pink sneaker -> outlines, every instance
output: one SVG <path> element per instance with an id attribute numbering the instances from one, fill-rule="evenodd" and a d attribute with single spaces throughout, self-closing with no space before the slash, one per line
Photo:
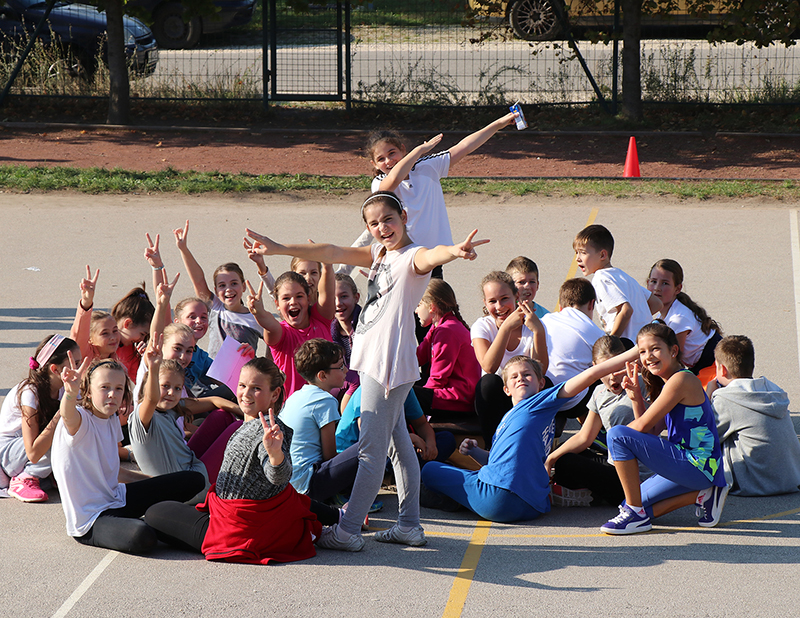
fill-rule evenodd
<path id="1" fill-rule="evenodd" d="M 39 479 L 34 477 L 15 477 L 11 479 L 8 491 L 10 495 L 24 502 L 43 502 L 48 500 L 48 495 L 39 487 Z"/>

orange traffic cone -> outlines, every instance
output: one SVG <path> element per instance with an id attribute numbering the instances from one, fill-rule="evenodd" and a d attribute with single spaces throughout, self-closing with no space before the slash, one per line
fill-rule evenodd
<path id="1" fill-rule="evenodd" d="M 630 139 L 625 163 L 623 176 L 626 178 L 636 177 L 640 177 L 639 163 L 635 137 L 631 136 Z"/>

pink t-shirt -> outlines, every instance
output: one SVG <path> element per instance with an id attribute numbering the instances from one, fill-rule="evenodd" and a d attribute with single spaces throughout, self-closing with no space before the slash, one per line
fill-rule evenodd
<path id="1" fill-rule="evenodd" d="M 286 380 L 284 386 L 286 398 L 307 383 L 296 370 L 293 358 L 296 351 L 304 342 L 314 338 L 321 338 L 331 341 L 331 320 L 326 319 L 321 316 L 316 306 L 309 309 L 309 326 L 304 329 L 298 329 L 288 325 L 285 321 L 281 321 L 282 335 L 278 345 L 269 345 L 275 364 L 286 374 Z"/>

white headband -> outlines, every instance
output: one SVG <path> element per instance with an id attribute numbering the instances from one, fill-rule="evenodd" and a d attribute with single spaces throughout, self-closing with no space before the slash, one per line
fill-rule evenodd
<path id="1" fill-rule="evenodd" d="M 385 197 L 393 200 L 397 203 L 401 210 L 404 210 L 402 203 L 398 197 L 394 193 L 390 192 L 376 192 L 367 198 L 362 205 L 361 210 L 362 217 L 363 217 L 363 213 L 366 206 L 371 200 Z"/>

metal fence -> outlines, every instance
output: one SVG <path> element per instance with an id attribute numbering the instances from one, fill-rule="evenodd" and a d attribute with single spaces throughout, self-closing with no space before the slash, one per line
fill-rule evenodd
<path id="1" fill-rule="evenodd" d="M 463 0 L 358 0 L 320 4 L 299 0 L 214 0 L 215 15 L 180 15 L 180 5 L 164 0 L 140 0 L 152 8 L 138 13 L 159 40 L 156 64 L 142 68 L 139 57 L 147 43 L 146 30 L 128 23 L 128 53 L 137 70 L 131 72 L 131 92 L 137 98 L 291 101 L 324 100 L 454 106 L 508 104 L 518 100 L 528 104 L 582 103 L 613 94 L 614 74 L 613 45 L 590 40 L 595 27 L 570 16 L 577 52 L 565 41 L 566 28 L 553 41 L 520 40 L 521 9 L 546 3 L 550 0 L 514 0 L 495 3 L 494 8 L 473 11 Z M 701 39 L 703 28 L 676 21 L 645 30 L 641 54 L 643 97 L 661 102 L 766 103 L 800 99 L 800 50 L 780 45 L 759 49 L 749 44 L 711 44 Z M 102 44 L 91 52 L 72 41 L 60 50 L 38 41 L 10 91 L 16 94 L 70 96 L 103 96 L 107 91 L 108 74 L 103 61 Z M 21 12 L 29 33 L 35 24 L 37 0 L 4 0 L 0 22 L 5 33 L 0 81 L 5 84 L 26 37 L 8 35 L 7 24 Z M 95 9 L 72 7 L 71 20 L 81 11 L 98 16 Z M 58 32 L 50 15 L 51 38 L 67 36 Z M 578 54 L 585 60 L 586 71 L 580 64 Z M 527 35 L 542 33 L 522 30 Z"/>

